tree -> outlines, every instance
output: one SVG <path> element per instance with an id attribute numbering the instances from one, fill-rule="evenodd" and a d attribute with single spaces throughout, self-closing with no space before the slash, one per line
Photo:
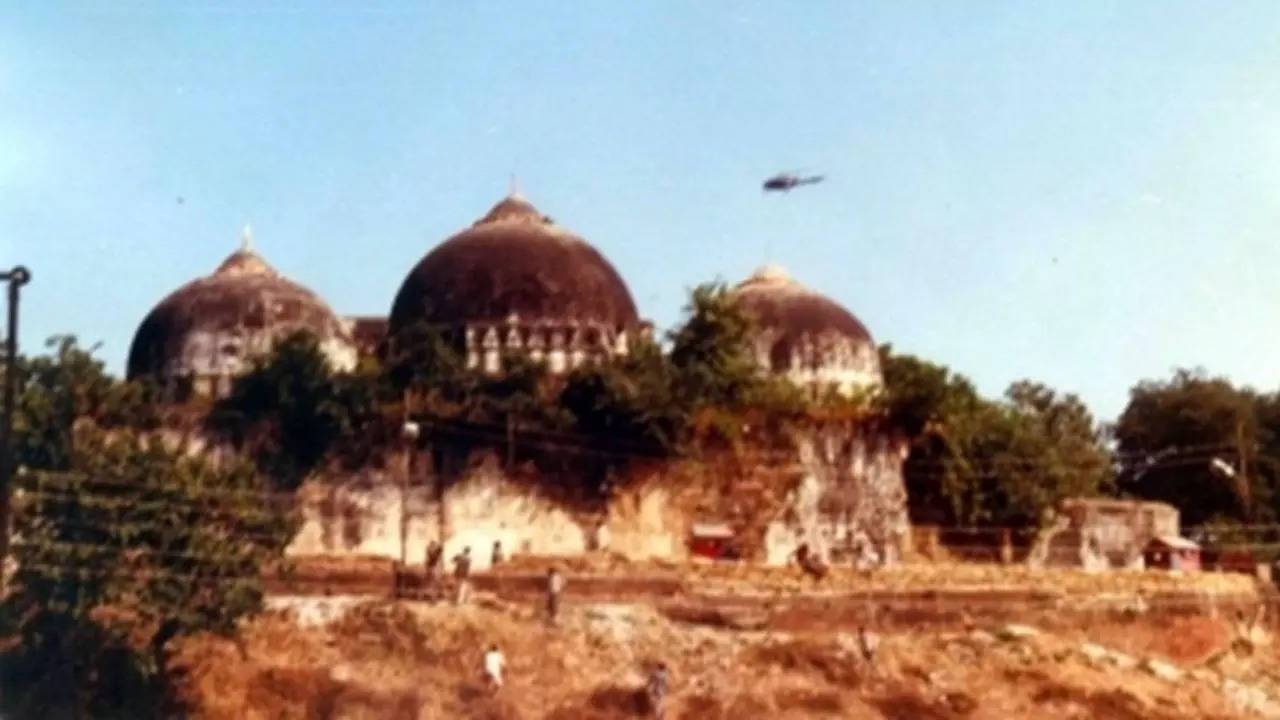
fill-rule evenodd
<path id="1" fill-rule="evenodd" d="M 456 403 L 470 390 L 471 380 L 464 359 L 437 329 L 425 323 L 417 323 L 403 329 L 388 341 L 383 378 L 395 394 L 411 393 L 428 402 Z"/>
<path id="2" fill-rule="evenodd" d="M 889 423 L 909 439 L 910 449 L 904 469 L 910 511 L 915 521 L 953 524 L 966 514 L 964 508 L 972 504 L 972 474 L 969 468 L 969 454 L 979 421 L 976 414 L 985 406 L 970 381 L 945 367 L 913 356 L 893 353 L 891 346 L 884 345 L 879 349 L 885 385 L 880 400 Z"/>
<path id="3" fill-rule="evenodd" d="M 963 376 L 953 373 L 947 368 L 910 355 L 894 354 L 891 345 L 885 344 L 879 348 L 882 372 L 885 386 L 882 401 L 887 416 L 893 425 L 909 437 L 918 437 L 932 426 L 974 411 L 981 401 L 971 382 Z"/>
<path id="4" fill-rule="evenodd" d="M 333 372 L 315 337 L 307 331 L 299 331 L 280 340 L 270 354 L 258 360 L 251 371 L 235 380 L 230 394 L 219 402 L 209 415 L 207 427 L 253 457 L 258 466 L 281 489 L 293 489 L 331 454 L 342 440 L 352 437 L 377 417 L 379 400 L 376 375 L 338 375 Z"/>
<path id="5" fill-rule="evenodd" d="M 583 366 L 571 373 L 558 401 L 573 417 L 576 428 L 597 443 L 643 452 L 671 453 L 677 450 L 688 427 L 690 407 L 674 392 L 673 368 L 656 343 L 648 340 L 641 340 L 633 344 L 629 355 L 598 365 Z"/>
<path id="6" fill-rule="evenodd" d="M 231 634 L 239 618 L 260 608 L 263 595 L 261 571 L 280 558 L 297 525 L 292 515 L 276 507 L 251 466 L 234 463 L 219 466 L 187 453 L 180 444 L 126 430 L 104 431 L 82 424 L 78 428 L 67 472 L 28 471 L 19 476 L 14 552 L 17 568 L 0 611 L 5 634 L 12 640 L 0 654 L 0 708 L 16 717 L 147 717 L 160 716 L 165 650 L 173 638 L 203 631 Z"/>
<path id="7" fill-rule="evenodd" d="M 1268 518 L 1272 511 L 1263 503 L 1255 503 L 1255 494 L 1270 495 L 1266 488 L 1275 470 L 1260 469 L 1256 446 L 1260 436 L 1259 415 L 1280 419 L 1267 398 L 1260 398 L 1250 390 L 1237 388 L 1224 378 L 1207 377 L 1202 371 L 1177 370 L 1168 381 L 1144 380 L 1130 390 L 1130 400 L 1113 429 L 1119 460 L 1119 488 L 1139 497 L 1167 502 L 1180 509 L 1184 524 L 1196 525 L 1212 518 L 1243 520 Z M 1214 470 L 1214 457 L 1231 467 L 1229 474 Z M 1269 441 L 1276 436 L 1270 428 L 1265 432 Z"/>
<path id="8" fill-rule="evenodd" d="M 33 357 L 19 356 L 16 368 L 20 390 L 15 405 L 13 444 L 17 467 L 52 470 L 68 468 L 71 459 L 73 426 L 78 419 L 90 418 L 105 426 L 154 427 L 158 421 L 154 387 L 141 382 L 119 382 L 107 374 L 102 362 L 92 355 L 97 346 L 84 349 L 73 335 L 59 335 L 48 339 L 45 346 L 53 352 Z"/>
<path id="9" fill-rule="evenodd" d="M 1075 395 L 1060 395 L 1043 385 L 1027 381 L 1012 383 L 1001 401 L 988 401 L 978 396 L 970 381 L 944 367 L 911 356 L 894 354 L 888 346 L 881 350 L 886 386 L 882 401 L 889 419 L 911 439 L 910 453 L 904 469 L 911 513 L 919 521 L 953 524 L 1035 525 L 1047 509 L 1065 497 L 1093 495 L 1105 488 L 1110 460 L 1101 443 L 1100 431 L 1085 407 Z"/>
<path id="10" fill-rule="evenodd" d="M 731 295 L 722 283 L 706 283 L 693 288 L 686 310 L 686 321 L 669 336 L 672 344 L 670 359 L 679 396 L 692 406 L 718 406 L 732 408 L 747 405 L 764 380 L 752 352 L 753 322 L 735 304 Z"/>

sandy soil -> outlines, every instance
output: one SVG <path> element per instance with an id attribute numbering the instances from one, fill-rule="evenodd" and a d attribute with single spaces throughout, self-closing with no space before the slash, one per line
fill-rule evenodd
<path id="1" fill-rule="evenodd" d="M 172 659 L 176 681 L 196 718 L 443 718 L 552 719 L 640 717 L 645 710 L 641 688 L 647 669 L 660 660 L 671 667 L 673 683 L 667 718 L 1045 718 L 1235 718 L 1280 712 L 1280 679 L 1270 676 L 1277 659 L 1264 632 L 1241 645 L 1233 612 L 1176 612 L 1148 608 L 1081 611 L 1007 605 L 998 613 L 985 606 L 910 609 L 850 604 L 838 598 L 802 609 L 766 603 L 727 606 L 692 596 L 610 602 L 591 597 L 570 597 L 560 622 L 553 628 L 540 616 L 536 598 L 511 600 L 483 591 L 470 606 L 346 597 L 284 596 L 273 598 L 274 609 L 246 624 L 236 639 L 201 637 L 182 642 Z M 481 653 L 496 643 L 508 657 L 507 684 L 495 694 L 485 690 L 480 673 Z M 1133 576 L 1111 584 L 1108 592 L 1167 589 L 1167 578 Z M 883 642 L 868 662 L 857 631 L 864 624 Z M 748 588 L 757 593 L 778 590 L 767 579 Z M 1008 585 L 1024 582 L 1017 573 L 1000 578 Z M 1223 588 L 1239 590 L 1232 579 Z"/>

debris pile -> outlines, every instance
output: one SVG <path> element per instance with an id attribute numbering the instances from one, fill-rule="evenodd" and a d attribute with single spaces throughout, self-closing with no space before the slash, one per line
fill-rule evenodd
<path id="1" fill-rule="evenodd" d="M 1248 624 L 1251 643 L 1243 645 L 1230 617 L 1123 615 L 1095 624 L 1044 624 L 1034 617 L 996 622 L 978 612 L 949 622 L 854 624 L 842 628 L 838 606 L 821 631 L 782 627 L 763 606 L 704 607 L 693 597 L 664 603 L 568 601 L 556 626 L 546 624 L 537 602 L 508 602 L 481 590 L 467 607 L 440 603 L 275 598 L 274 610 L 246 624 L 237 639 L 199 638 L 182 643 L 172 659 L 174 675 L 194 715 L 206 718 L 434 718 L 483 717 L 503 720 L 641 717 L 658 700 L 669 718 L 810 717 L 923 718 L 1161 718 L 1167 720 L 1275 715 L 1280 709 L 1280 674 L 1267 630 Z M 485 680 L 483 656 L 496 646 L 505 660 L 501 687 Z M 660 694 L 654 692 L 656 669 L 664 665 Z"/>

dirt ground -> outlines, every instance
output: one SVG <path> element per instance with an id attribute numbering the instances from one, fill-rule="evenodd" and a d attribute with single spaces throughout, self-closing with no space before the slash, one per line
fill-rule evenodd
<path id="1" fill-rule="evenodd" d="M 1159 603 L 1164 595 L 1181 604 L 1199 604 L 1199 598 L 1252 597 L 1257 591 L 1252 577 L 1233 573 L 1112 572 L 1099 574 L 1069 569 L 1032 570 L 1025 566 L 959 562 L 926 562 L 861 572 L 846 566 L 832 567 L 820 582 L 805 576 L 792 568 L 743 563 L 632 561 L 606 552 L 572 557 L 516 556 L 495 571 L 474 574 L 476 587 L 508 598 L 539 592 L 541 576 L 552 566 L 574 578 L 567 591 L 599 598 L 667 597 L 673 594 L 748 598 L 839 595 L 864 592 L 887 596 L 911 594 L 963 598 L 965 603 L 1007 604 L 1010 597 L 1035 598 L 1078 605 L 1115 600 L 1118 596 L 1141 594 L 1150 602 Z M 385 558 L 352 556 L 330 557 L 316 556 L 296 560 L 286 576 L 270 579 L 271 589 L 280 594 L 391 594 L 397 573 L 393 562 Z M 399 574 L 409 588 L 418 587 L 424 580 L 421 566 L 412 563 Z"/>
<path id="2" fill-rule="evenodd" d="M 875 718 L 939 720 L 958 718 L 1220 718 L 1280 716 L 1280 679 L 1269 633 L 1258 629 L 1243 643 L 1237 607 L 1125 605 L 1130 597 L 1253 590 L 1230 577 L 1187 580 L 1145 572 L 1110 578 L 1023 574 L 978 567 L 949 589 L 993 579 L 992 586 L 1019 591 L 1001 603 L 924 601 L 886 602 L 789 589 L 795 578 L 768 571 L 723 570 L 726 579 L 710 577 L 726 595 L 640 593 L 628 600 L 572 593 L 556 626 L 542 619 L 536 595 L 481 591 L 468 606 L 350 596 L 281 595 L 272 599 L 272 610 L 247 623 L 236 639 L 201 637 L 181 643 L 171 661 L 177 683 L 195 718 L 472 718 L 565 720 L 644 717 L 643 679 L 654 662 L 669 665 L 673 683 L 667 718 Z M 484 689 L 480 656 L 491 643 L 500 646 L 508 661 L 506 685 L 494 694 Z M 905 573 L 858 578 L 875 585 L 901 588 Z M 861 626 L 882 641 L 871 660 L 865 655 Z M 1015 602 L 1053 587 L 1052 602 Z M 1084 602 L 1110 592 L 1122 600 L 1097 606 Z"/>

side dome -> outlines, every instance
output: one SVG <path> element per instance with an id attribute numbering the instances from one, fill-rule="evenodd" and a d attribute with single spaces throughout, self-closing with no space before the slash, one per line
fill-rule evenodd
<path id="1" fill-rule="evenodd" d="M 761 268 L 731 291 L 735 301 L 757 324 L 756 354 L 758 363 L 773 372 L 783 374 L 800 386 L 835 386 L 840 392 L 849 393 L 860 387 L 874 387 L 882 384 L 878 353 L 871 335 L 862 322 L 840 304 L 798 283 L 779 267 L 769 265 Z"/>
<path id="2" fill-rule="evenodd" d="M 191 281 L 166 297 L 145 317 L 135 334 L 127 360 L 127 377 L 133 379 L 148 376 L 161 381 L 173 394 L 222 395 L 229 389 L 233 378 L 248 370 L 256 358 L 271 351 L 277 340 L 300 329 L 313 332 L 334 369 L 349 370 L 356 364 L 356 348 L 348 329 L 323 300 L 308 289 L 282 276 L 253 249 L 247 227 L 241 248 L 227 257 L 211 275 Z"/>
<path id="3" fill-rule="evenodd" d="M 515 315 L 523 323 L 576 321 L 583 323 L 606 325 L 620 329 L 638 325 L 639 319 L 631 294 L 614 267 L 593 247 L 576 235 L 559 227 L 521 196 L 513 195 L 502 200 L 471 227 L 455 235 L 432 250 L 409 272 L 394 301 L 389 319 L 389 332 L 393 334 L 419 321 L 442 327 L 477 322 L 501 322 Z"/>

